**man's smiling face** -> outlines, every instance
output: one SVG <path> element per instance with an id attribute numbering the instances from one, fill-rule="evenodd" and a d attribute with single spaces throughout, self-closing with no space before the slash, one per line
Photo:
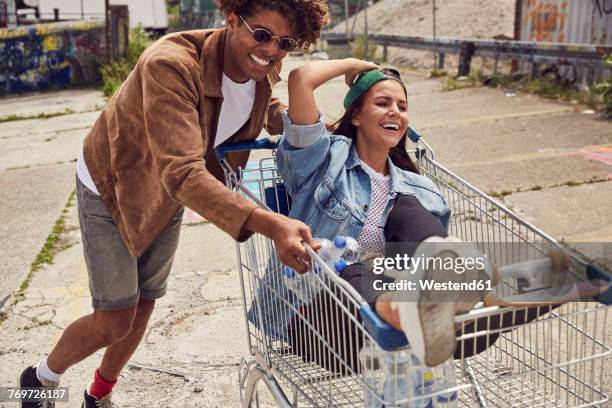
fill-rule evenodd
<path id="1" fill-rule="evenodd" d="M 240 17 L 230 12 L 227 16 L 229 56 L 227 51 L 224 70 L 234 81 L 241 82 L 251 79 L 258 81 L 264 79 L 273 67 L 286 56 L 287 52 L 280 49 L 278 40 L 275 38 L 266 43 L 260 43 L 255 40 L 252 33 Z M 273 36 L 294 38 L 289 20 L 276 11 L 263 9 L 243 18 L 252 30 L 259 28 L 267 29 Z"/>

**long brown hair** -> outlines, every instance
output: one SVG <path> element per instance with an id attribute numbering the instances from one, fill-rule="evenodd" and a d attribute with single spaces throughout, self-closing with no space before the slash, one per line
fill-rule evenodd
<path id="1" fill-rule="evenodd" d="M 333 133 L 345 136 L 356 142 L 357 134 L 357 127 L 352 122 L 353 116 L 360 110 L 363 105 L 365 96 L 371 91 L 368 90 L 351 104 L 344 114 L 333 126 L 334 128 Z M 419 174 L 417 167 L 408 154 L 406 147 L 407 135 L 408 131 L 404 134 L 397 144 L 397 145 L 390 149 L 389 156 L 394 165 L 404 170 Z M 406 92 L 405 85 L 395 70 L 391 70 L 381 69 L 386 76 L 390 76 L 389 80 L 395 80 L 399 82 Z"/>

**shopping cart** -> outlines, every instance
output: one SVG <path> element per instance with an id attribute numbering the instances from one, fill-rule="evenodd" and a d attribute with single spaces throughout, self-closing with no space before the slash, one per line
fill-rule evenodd
<path id="1" fill-rule="evenodd" d="M 420 395 L 412 394 L 405 398 L 392 399 L 368 371 L 380 367 L 381 356 L 385 356 L 385 364 L 399 364 L 397 349 L 407 346 L 404 335 L 381 321 L 356 291 L 327 267 L 311 248 L 307 247 L 321 291 L 310 306 L 299 305 L 282 282 L 281 268 L 271 240 L 257 233 L 236 247 L 250 355 L 242 360 L 239 373 L 240 396 L 243 407 L 261 406 L 257 385 L 264 382 L 278 407 L 401 407 L 426 406 L 438 396 L 456 395 L 460 406 L 503 407 L 574 407 L 603 406 L 609 399 L 603 388 L 605 361 L 612 349 L 605 344 L 610 294 L 599 295 L 594 302 L 571 302 L 549 312 L 542 310 L 539 318 L 527 324 L 518 324 L 529 309 L 518 307 L 479 305 L 470 312 L 456 317 L 457 327 L 464 327 L 478 320 L 477 330 L 460 330 L 454 364 L 457 381 L 444 388 L 430 388 Z M 435 160 L 434 152 L 418 133 L 411 129 L 410 136 L 416 147 L 413 151 L 421 173 L 435 182 L 447 199 L 453 214 L 449 229 L 450 234 L 475 244 L 495 264 L 503 268 L 544 258 L 551 248 L 561 247 L 560 243 L 447 169 Z M 221 147 L 217 153 L 224 168 L 227 186 L 268 210 L 287 213 L 291 204 L 278 173 L 274 154 L 244 169 L 232 169 L 224 158 L 226 153 L 241 150 L 274 149 L 275 144 L 267 139 Z M 609 270 L 570 248 L 564 248 L 571 256 L 571 278 L 577 282 L 592 279 L 612 280 Z M 494 290 L 496 298 L 508 298 L 524 292 L 525 281 L 512 276 L 504 276 Z M 476 344 L 483 339 L 492 345 L 478 355 Z M 510 320 L 510 327 L 494 325 L 502 317 Z M 290 336 L 277 330 L 290 325 L 292 329 Z M 377 361 L 365 351 L 368 347 L 375 351 Z M 425 369 L 413 361 L 413 370 Z"/>

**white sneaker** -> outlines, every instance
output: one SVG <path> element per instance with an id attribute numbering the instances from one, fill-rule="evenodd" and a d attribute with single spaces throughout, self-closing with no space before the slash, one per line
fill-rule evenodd
<path id="1" fill-rule="evenodd" d="M 420 281 L 434 280 L 436 282 L 448 282 L 457 283 L 488 279 L 492 280 L 492 286 L 497 285 L 497 272 L 482 253 L 468 243 L 463 242 L 453 237 L 444 238 L 438 237 L 431 237 L 422 242 L 415 252 L 414 259 L 421 257 L 425 259 L 470 258 L 482 260 L 484 268 L 475 269 L 461 273 L 454 272 L 449 274 L 448 270 L 436 268 L 440 265 L 424 265 L 433 267 L 429 268 L 419 267 L 412 276 L 411 280 L 417 283 L 410 299 L 406 299 L 406 292 L 396 292 L 395 301 L 391 304 L 392 308 L 398 311 L 401 327 L 406 336 L 413 351 L 419 359 L 429 366 L 437 366 L 453 355 L 456 346 L 454 318 L 458 311 L 468 310 L 485 297 L 489 291 L 485 289 L 481 290 L 455 293 L 450 295 L 421 286 Z"/>

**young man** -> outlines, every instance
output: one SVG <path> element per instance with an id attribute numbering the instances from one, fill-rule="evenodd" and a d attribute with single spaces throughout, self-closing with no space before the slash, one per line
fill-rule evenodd
<path id="1" fill-rule="evenodd" d="M 286 108 L 271 96 L 271 86 L 278 81 L 281 62 L 288 52 L 317 41 L 321 27 L 327 22 L 327 6 L 324 0 L 220 0 L 219 5 L 226 17 L 227 25 L 224 29 L 181 32 L 164 37 L 146 50 L 133 71 L 105 108 L 85 141 L 77 163 L 77 190 L 80 223 L 94 312 L 72 323 L 48 356 L 21 374 L 21 387 L 54 387 L 68 368 L 106 346 L 105 353 L 90 388 L 84 392 L 83 408 L 110 406 L 110 394 L 120 372 L 140 343 L 156 299 L 164 295 L 168 276 L 178 242 L 183 206 L 189 206 L 240 242 L 256 231 L 273 239 L 282 263 L 305 272 L 303 261 L 309 259 L 301 242 L 315 245 L 306 224 L 258 208 L 224 186 L 222 170 L 214 158 L 213 148 L 224 142 L 246 141 L 256 138 L 264 126 L 273 135 L 283 130 L 280 112 Z M 227 158 L 234 167 L 246 163 L 249 153 L 233 153 Z M 52 401 L 22 402 L 22 407 L 54 406 Z"/>

